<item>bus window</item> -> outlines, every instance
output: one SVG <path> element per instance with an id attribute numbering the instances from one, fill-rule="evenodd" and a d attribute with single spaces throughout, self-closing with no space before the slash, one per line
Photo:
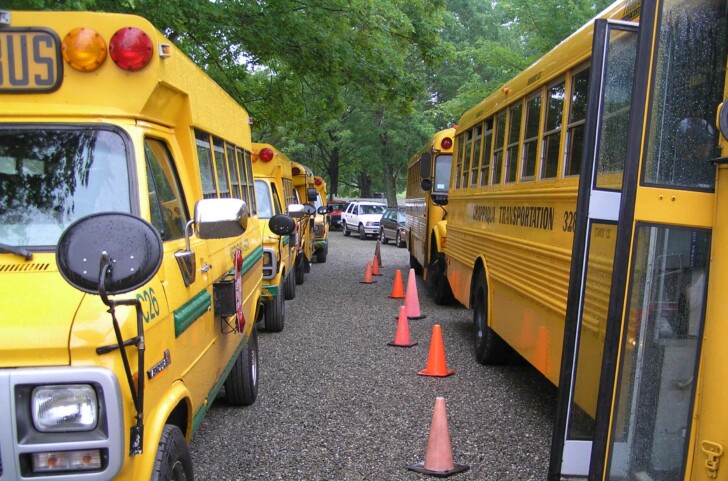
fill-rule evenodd
<path id="1" fill-rule="evenodd" d="M 541 114 L 541 95 L 539 94 L 527 101 L 526 108 L 526 112 L 525 129 L 523 147 L 523 161 L 521 175 L 521 180 L 534 180 L 536 165 L 539 126 Z"/>
<path id="2" fill-rule="evenodd" d="M 492 170 L 492 177 L 491 184 L 495 185 L 501 183 L 502 173 L 504 152 L 506 119 L 506 112 L 504 111 L 497 114 L 496 119 L 495 147 L 493 155 Z"/>
<path id="3" fill-rule="evenodd" d="M 216 197 L 216 191 L 214 179 L 214 171 L 212 161 L 212 154 L 209 139 L 209 135 L 200 131 L 196 131 L 195 133 L 198 159 L 203 195 L 204 198 L 212 198 Z"/>
<path id="4" fill-rule="evenodd" d="M 215 166 L 217 177 L 217 181 L 219 192 L 219 198 L 230 198 L 230 185 L 228 173 L 226 166 L 223 144 L 222 139 L 215 137 L 213 137 Z"/>
<path id="5" fill-rule="evenodd" d="M 546 115 L 543 138 L 543 144 L 541 174 L 541 179 L 556 178 L 558 172 L 559 154 L 561 143 L 561 139 L 563 111 L 565 92 L 565 86 L 564 81 L 562 81 L 548 88 L 546 102 Z"/>
<path id="6" fill-rule="evenodd" d="M 449 187 L 451 170 L 452 156 L 451 154 L 441 154 L 436 157 L 435 162 L 435 174 L 433 186 L 433 192 L 447 192 Z"/>
<path id="7" fill-rule="evenodd" d="M 462 169 L 462 174 L 461 185 L 463 188 L 468 187 L 468 166 L 471 160 L 472 156 L 472 152 L 473 130 L 471 129 L 465 132 L 465 140 L 463 160 Z"/>
<path id="8" fill-rule="evenodd" d="M 509 141 L 506 156 L 506 182 L 515 182 L 517 173 L 519 142 L 521 129 L 522 111 L 522 106 L 521 102 L 519 102 L 512 106 L 510 110 L 509 137 Z"/>
<path id="9" fill-rule="evenodd" d="M 254 216 L 257 212 L 256 198 L 254 194 L 253 178 L 251 158 L 251 153 L 248 151 L 244 151 L 244 165 L 246 169 L 246 180 L 248 191 L 249 204 L 248 205 L 250 214 Z"/>
<path id="10" fill-rule="evenodd" d="M 231 181 L 232 189 L 232 197 L 242 199 L 241 190 L 240 174 L 237 163 L 236 159 L 234 146 L 228 143 L 225 144 L 227 158 Z"/>
<path id="11" fill-rule="evenodd" d="M 268 184 L 262 180 L 255 180 L 255 188 L 256 196 L 259 202 L 259 206 L 258 217 L 262 219 L 270 219 L 273 215 L 273 206 L 271 202 Z"/>
<path id="12" fill-rule="evenodd" d="M 483 124 L 475 125 L 474 131 L 475 130 L 474 146 L 473 151 L 471 162 L 470 185 L 475 186 L 477 182 L 478 178 L 477 174 L 479 170 L 480 159 L 482 158 L 481 152 L 483 129 Z"/>
<path id="13" fill-rule="evenodd" d="M 567 145 L 564 172 L 564 176 L 575 176 L 580 174 L 583 152 L 584 134 L 584 130 L 586 115 L 590 69 L 586 68 L 572 76 L 571 85 L 571 101 L 569 119 L 567 130 Z"/>
<path id="14" fill-rule="evenodd" d="M 273 205 L 274 209 L 273 211 L 275 215 L 282 214 L 283 212 L 282 207 L 280 203 L 280 195 L 275 184 L 271 183 L 272 196 L 273 200 Z M 258 198 L 256 194 L 256 200 Z"/>
<path id="15" fill-rule="evenodd" d="M 149 194 L 152 225 L 156 227 L 164 241 L 183 238 L 188 217 L 171 156 L 167 147 L 162 141 L 155 139 L 145 139 L 144 149 L 147 166 L 147 182 Z"/>
<path id="16" fill-rule="evenodd" d="M 0 129 L 0 243 L 16 246 L 55 246 L 60 235 L 66 227 L 79 218 L 97 212 L 112 211 L 131 212 L 127 159 L 128 151 L 123 137 L 115 131 L 86 127 L 58 128 L 46 125 L 41 128 Z"/>
<path id="17" fill-rule="evenodd" d="M 490 166 L 491 152 L 493 132 L 492 125 L 492 119 L 487 119 L 484 123 L 484 143 L 480 176 L 480 185 L 483 186 L 488 184 L 488 178 Z"/>
<path id="18" fill-rule="evenodd" d="M 718 137 L 714 127 L 715 109 L 722 101 L 725 72 L 726 49 L 724 40 L 726 29 L 725 3 L 703 0 L 683 4 L 669 2 L 665 5 L 666 15 L 661 27 L 659 39 L 659 53 L 655 68 L 655 93 L 652 97 L 652 108 L 655 113 L 650 128 L 644 181 L 649 184 L 706 190 L 713 190 L 715 181 L 715 167 L 708 161 L 718 156 Z"/>
<path id="19" fill-rule="evenodd" d="M 245 167 L 245 162 L 243 152 L 240 148 L 236 148 L 236 164 L 238 171 L 240 175 L 240 181 L 241 199 L 245 201 L 250 207 L 249 192 L 247 188 L 247 171 Z"/>

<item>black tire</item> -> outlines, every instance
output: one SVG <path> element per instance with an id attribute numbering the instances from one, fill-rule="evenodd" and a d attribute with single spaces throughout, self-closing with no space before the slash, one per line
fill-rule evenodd
<path id="1" fill-rule="evenodd" d="M 291 300 L 295 299 L 296 295 L 296 289 L 295 274 L 289 271 L 286 275 L 285 290 L 285 300 Z M 295 272 L 295 267 L 294 270 Z"/>
<path id="2" fill-rule="evenodd" d="M 224 384 L 226 397 L 229 404 L 236 406 L 247 406 L 254 403 L 258 394 L 258 352 L 257 331 L 253 326 L 247 345 L 243 348 L 235 362 Z"/>
<path id="3" fill-rule="evenodd" d="M 176 425 L 166 424 L 163 429 L 156 453 L 152 475 L 150 481 L 194 481 L 192 461 L 188 445 L 181 430 Z"/>
<path id="4" fill-rule="evenodd" d="M 325 263 L 327 258 L 328 248 L 328 244 L 323 248 L 318 250 L 316 254 L 316 259 L 318 263 Z"/>
<path id="5" fill-rule="evenodd" d="M 410 255 L 410 260 L 409 262 L 410 268 L 414 269 L 416 275 L 422 275 L 423 271 L 422 267 L 415 257 L 411 254 Z"/>
<path id="6" fill-rule="evenodd" d="M 299 285 L 303 284 L 305 280 L 305 269 L 303 256 L 306 255 L 301 252 L 297 258 L 296 265 L 294 270 L 295 276 L 295 283 Z"/>
<path id="7" fill-rule="evenodd" d="M 346 222 L 342 222 L 342 231 L 344 236 L 350 236 L 350 231 L 348 230 Z"/>
<path id="8" fill-rule="evenodd" d="M 431 296 L 435 303 L 439 305 L 449 305 L 453 303 L 454 297 L 446 273 L 446 264 L 444 254 L 434 252 L 433 259 L 428 265 L 427 272 L 427 285 Z"/>
<path id="9" fill-rule="evenodd" d="M 488 291 L 484 275 L 483 273 L 479 273 L 476 280 L 475 289 L 473 293 L 473 321 L 475 333 L 475 357 L 478 362 L 485 365 L 495 365 L 504 364 L 509 358 L 511 353 L 511 349 L 500 336 L 493 331 L 488 325 L 487 319 L 488 303 Z"/>
<path id="10" fill-rule="evenodd" d="M 399 230 L 396 235 L 395 244 L 398 248 L 401 248 L 405 247 L 406 243 L 403 241 L 399 232 Z"/>
<path id="11" fill-rule="evenodd" d="M 366 239 L 366 235 L 365 230 L 363 224 L 359 224 L 358 229 L 359 237 L 361 240 L 365 240 Z"/>
<path id="12" fill-rule="evenodd" d="M 264 303 L 265 329 L 270 332 L 280 332 L 284 329 L 285 323 L 285 295 L 284 291 L 285 287 L 285 281 L 281 280 L 275 298 Z"/>
<path id="13" fill-rule="evenodd" d="M 380 228 L 380 239 L 383 244 L 388 244 L 389 240 L 386 236 L 383 228 Z"/>

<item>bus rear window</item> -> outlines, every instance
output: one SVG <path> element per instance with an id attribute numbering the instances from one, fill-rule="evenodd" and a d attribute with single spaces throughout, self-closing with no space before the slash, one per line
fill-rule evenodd
<path id="1" fill-rule="evenodd" d="M 45 126 L 41 128 L 12 129 L 0 127 L 0 243 L 18 246 L 55 246 L 60 235 L 67 226 L 81 217 L 98 212 L 112 211 L 131 212 L 131 206 L 127 157 L 128 153 L 123 138 L 118 133 L 107 130 L 75 128 L 56 128 Z"/>

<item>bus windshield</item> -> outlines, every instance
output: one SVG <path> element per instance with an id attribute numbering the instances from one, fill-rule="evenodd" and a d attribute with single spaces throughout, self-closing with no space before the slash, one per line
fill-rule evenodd
<path id="1" fill-rule="evenodd" d="M 448 192 L 450 182 L 450 178 L 452 159 L 451 153 L 446 155 L 440 155 L 436 157 L 435 164 L 435 173 L 433 187 L 433 191 L 438 192 Z"/>
<path id="2" fill-rule="evenodd" d="M 61 234 L 67 226 L 79 218 L 93 213 L 111 211 L 131 213 L 129 179 L 127 161 L 128 154 L 123 137 L 114 131 L 89 128 L 56 128 L 45 126 L 41 128 L 11 128 L 0 126 L 0 243 L 16 246 L 55 246 Z"/>
<path id="3" fill-rule="evenodd" d="M 273 206 L 271 202 L 268 185 L 265 181 L 259 180 L 255 180 L 255 189 L 258 211 L 258 217 L 261 219 L 270 219 L 273 215 Z"/>

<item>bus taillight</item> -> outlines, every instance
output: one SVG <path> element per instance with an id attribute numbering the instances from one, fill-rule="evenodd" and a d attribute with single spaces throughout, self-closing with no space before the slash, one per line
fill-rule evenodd
<path id="1" fill-rule="evenodd" d="M 73 30 L 66 35 L 62 43 L 62 54 L 64 59 L 73 69 L 85 72 L 90 72 L 95 70 L 102 65 L 105 60 L 107 53 L 106 43 L 102 37 L 95 31 L 91 29 L 81 27 Z"/>
<path id="2" fill-rule="evenodd" d="M 153 53 L 152 41 L 146 33 L 139 29 L 132 27 L 128 27 L 117 31 L 111 39 L 109 46 L 109 52 L 112 59 L 120 68 L 129 71 L 138 71 L 147 65 L 151 60 Z"/>

